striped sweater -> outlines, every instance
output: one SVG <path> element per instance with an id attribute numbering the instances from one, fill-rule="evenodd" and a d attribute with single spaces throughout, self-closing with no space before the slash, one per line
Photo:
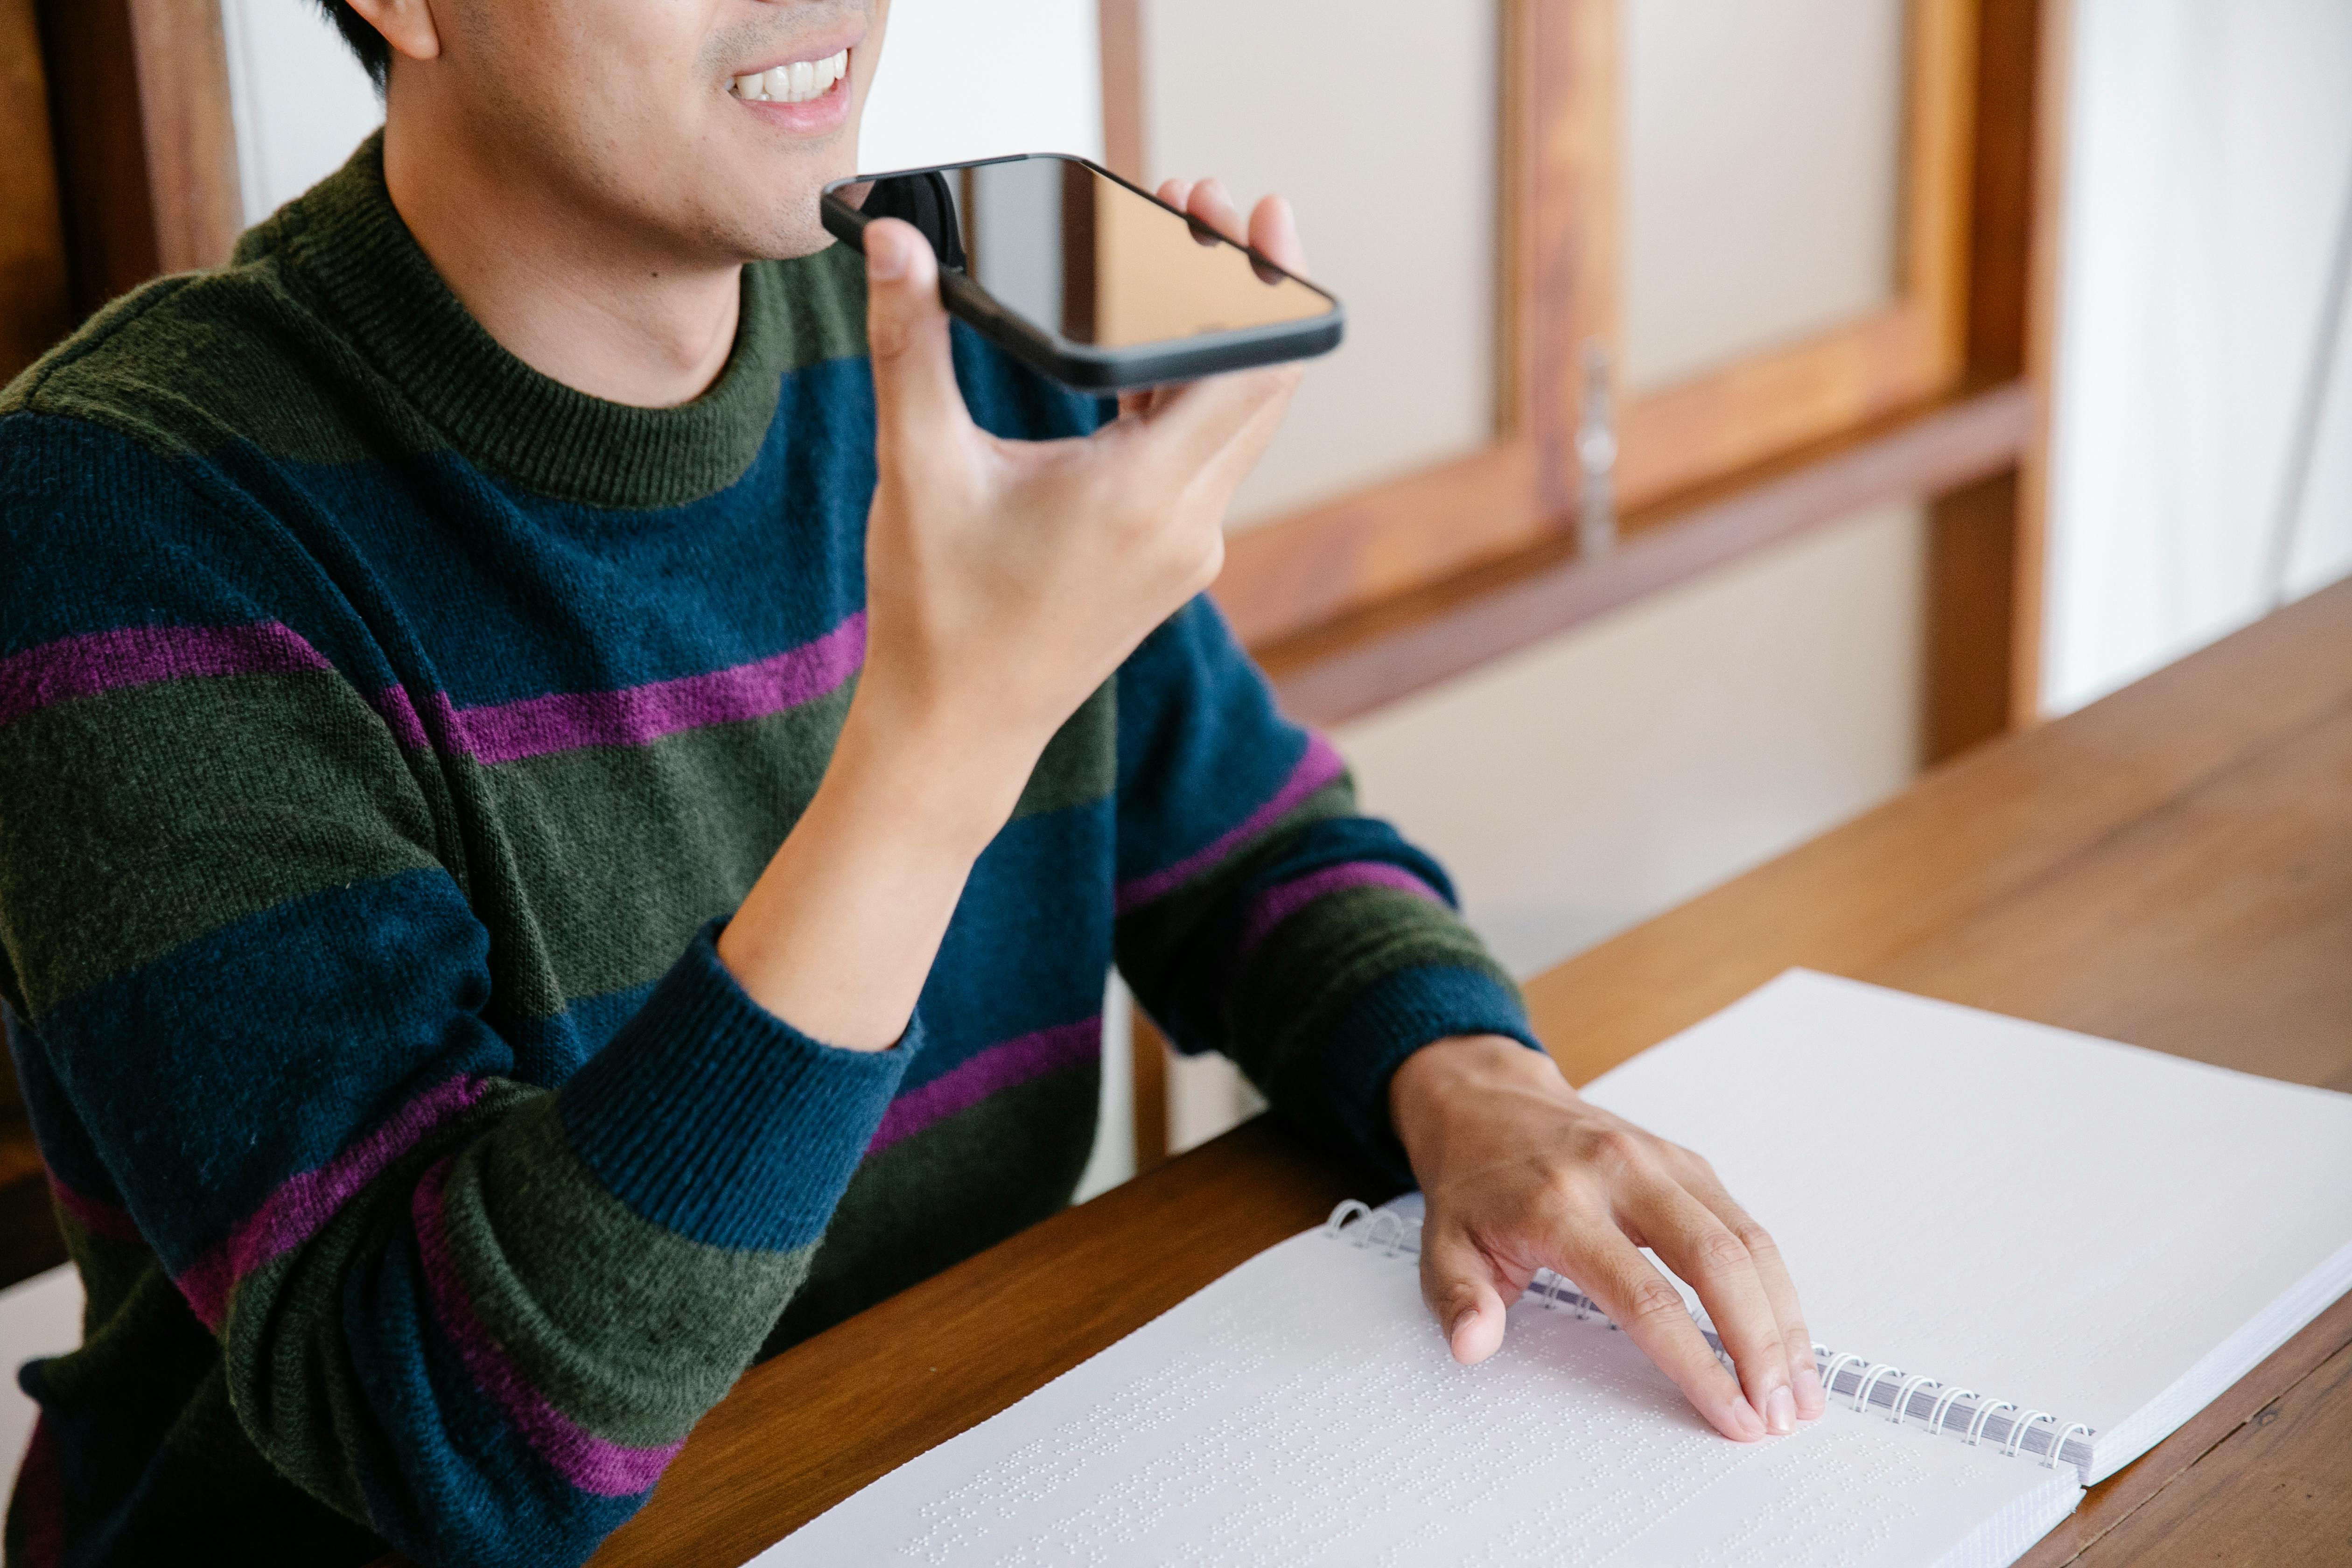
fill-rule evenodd
<path id="1" fill-rule="evenodd" d="M 0 1010 L 88 1304 L 83 1348 L 21 1372 L 43 1415 L 8 1511 L 12 1563 L 177 1561 L 190 1540 L 234 1541 L 253 1563 L 355 1563 L 393 1544 L 425 1563 L 577 1563 L 641 1503 L 692 1426 L 757 1355 L 807 1335 L 1067 1204 L 1096 1131 L 1103 983 L 1113 962 L 1180 1047 L 1228 1053 L 1302 1135 L 1402 1180 L 1383 1086 L 1404 1054 L 1446 1034 L 1528 1031 L 1514 989 L 1454 917 L 1441 868 L 1354 806 L 1344 767 L 1327 742 L 1286 721 L 1206 600 L 1163 624 L 1058 732 L 971 876 L 901 1044 L 871 1055 L 829 1047 L 751 1002 L 715 958 L 713 939 L 816 788 L 859 670 L 875 420 L 859 268 L 843 250 L 746 268 L 738 342 L 718 382 L 689 405 L 649 410 L 602 403 L 541 376 L 499 348 L 445 289 L 391 205 L 376 145 L 246 237 L 228 268 L 162 280 L 113 305 L 6 389 L 0 412 Z M 958 332 L 956 367 L 976 419 L 1012 438 L 1085 432 L 1102 414 Z"/>

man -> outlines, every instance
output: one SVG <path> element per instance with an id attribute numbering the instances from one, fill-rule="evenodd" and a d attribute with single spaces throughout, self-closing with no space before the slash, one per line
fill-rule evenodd
<path id="1" fill-rule="evenodd" d="M 1231 1053 L 1301 1133 L 1429 1196 L 1423 1286 L 1458 1359 L 1493 1352 L 1507 1300 L 1545 1263 L 1583 1283 L 1727 1436 L 1757 1439 L 1822 1406 L 1795 1294 L 1769 1242 L 1697 1159 L 1582 1104 L 1534 1045 L 1514 990 L 1452 913 L 1444 873 L 1353 804 L 1329 747 L 1284 721 L 1207 601 L 1227 501 L 1277 422 L 1295 374 L 1272 370 L 1128 399 L 1110 420 L 947 324 L 929 249 L 906 225 L 877 223 L 863 263 L 819 230 L 816 190 L 848 172 L 887 0 L 347 0 L 336 17 L 386 86 L 386 128 L 341 171 L 246 237 L 228 269 L 158 282 L 110 308 L 10 387 L 0 411 L 0 486 L 8 528 L 0 641 L 0 928 L 13 1049 L 89 1303 L 85 1347 L 22 1374 L 44 1413 L 9 1512 L 12 1562 L 151 1563 L 211 1538 L 257 1561 L 353 1563 L 393 1544 L 423 1563 L 576 1563 L 640 1503 L 688 1429 L 760 1351 L 801 1338 L 1066 1203 L 1094 1132 L 1101 978 L 1112 958 L 1180 1045 Z M 1697 1285 L 1738 1365 L 1716 1363 L 1643 1245 Z M 1265 202 L 1246 233 L 1277 260 L 1301 261 L 1287 209 Z M 1213 181 L 1164 195 L 1233 234 L 1243 221 Z"/>

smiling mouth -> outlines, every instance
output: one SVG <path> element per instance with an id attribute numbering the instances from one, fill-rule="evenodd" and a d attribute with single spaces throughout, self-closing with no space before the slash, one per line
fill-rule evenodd
<path id="1" fill-rule="evenodd" d="M 847 73 L 850 50 L 845 48 L 821 59 L 795 61 L 733 78 L 729 88 L 730 94 L 748 102 L 807 103 L 826 95 Z"/>

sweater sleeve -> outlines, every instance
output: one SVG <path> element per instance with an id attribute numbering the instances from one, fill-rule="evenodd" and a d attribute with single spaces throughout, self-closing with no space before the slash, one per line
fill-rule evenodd
<path id="1" fill-rule="evenodd" d="M 577 1563 L 640 1504 L 693 1424 L 739 1376 L 792 1294 L 919 1041 L 877 1054 L 831 1048 L 761 1010 L 732 982 L 703 929 L 599 1053 L 570 1072 L 530 1013 L 492 983 L 501 961 L 468 899 L 442 791 L 471 786 L 447 757 L 401 743 L 404 732 L 439 721 L 373 669 L 327 587 L 293 579 L 281 605 L 218 563 L 249 549 L 213 498 L 113 443 L 28 466 L 23 440 L 0 446 L 7 539 L 0 584 L 0 988 L 23 1025 L 13 1037 L 61 1206 L 87 1231 L 145 1246 L 220 1350 L 231 1403 L 249 1439 L 281 1474 L 423 1563 Z"/>
<path id="2" fill-rule="evenodd" d="M 1159 629 L 1125 664 L 1118 678 L 1117 949 L 1120 969 L 1142 1005 L 1181 1051 L 1223 1050 L 1241 1067 L 1282 1116 L 1321 1142 L 1403 1184 L 1412 1176 L 1386 1111 L 1389 1078 L 1412 1050 L 1447 1036 L 1493 1032 L 1537 1046 L 1515 985 L 1456 915 L 1452 887 L 1441 866 L 1383 823 L 1358 815 L 1346 766 L 1326 739 L 1287 721 L 1210 600 L 1200 598 Z"/>

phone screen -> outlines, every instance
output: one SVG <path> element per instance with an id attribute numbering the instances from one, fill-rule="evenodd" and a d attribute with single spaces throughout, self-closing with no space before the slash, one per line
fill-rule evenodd
<path id="1" fill-rule="evenodd" d="M 895 216 L 913 223 L 930 237 L 943 265 L 962 269 L 1003 307 L 1072 343 L 1118 350 L 1210 333 L 1297 321 L 1328 314 L 1336 308 L 1329 297 L 1078 160 L 1051 155 L 1032 155 L 876 179 L 841 193 L 869 217 Z"/>

